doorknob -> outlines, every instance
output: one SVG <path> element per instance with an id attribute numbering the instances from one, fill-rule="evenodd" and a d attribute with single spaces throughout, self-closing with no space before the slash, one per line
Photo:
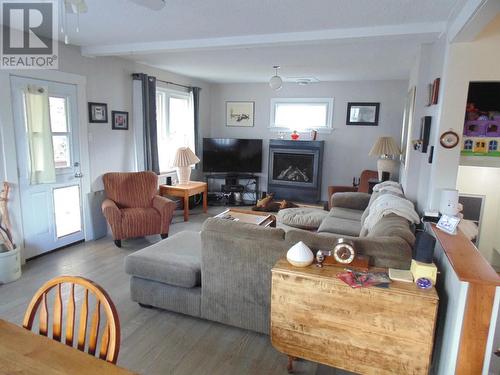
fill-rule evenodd
<path id="1" fill-rule="evenodd" d="M 81 178 L 83 177 L 83 173 L 82 175 L 80 168 L 80 164 L 79 162 L 75 162 L 74 164 L 75 170 L 75 172 L 74 177 L 77 178 Z"/>

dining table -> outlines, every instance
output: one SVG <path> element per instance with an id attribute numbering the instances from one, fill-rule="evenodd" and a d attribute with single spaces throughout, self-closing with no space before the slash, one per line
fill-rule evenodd
<path id="1" fill-rule="evenodd" d="M 42 374 L 46 375 L 55 374 L 96 374 L 123 375 L 134 373 L 118 366 L 47 337 L 39 335 L 13 323 L 0 319 L 0 374 Z"/>

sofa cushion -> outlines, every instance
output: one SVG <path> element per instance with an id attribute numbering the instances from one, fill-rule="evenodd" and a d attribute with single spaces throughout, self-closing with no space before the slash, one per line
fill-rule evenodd
<path id="1" fill-rule="evenodd" d="M 278 223 L 297 228 L 310 230 L 317 229 L 321 224 L 323 220 L 328 214 L 328 212 L 320 209 L 314 208 L 289 208 L 278 211 L 277 218 Z"/>
<path id="2" fill-rule="evenodd" d="M 339 218 L 327 216 L 323 221 L 318 229 L 318 233 L 324 233 L 324 232 L 342 235 L 355 236 L 359 236 L 361 229 L 361 225 L 359 221 Z"/>
<path id="3" fill-rule="evenodd" d="M 395 214 L 389 214 L 378 221 L 373 227 L 365 236 L 369 238 L 386 237 L 398 237 L 405 240 L 410 246 L 413 246 L 415 239 L 415 237 L 408 220 L 402 217 Z"/>
<path id="4" fill-rule="evenodd" d="M 143 278 L 181 287 L 190 288 L 201 285 L 201 237 L 199 232 L 187 231 L 183 231 L 130 255 L 125 258 L 125 269 L 128 274 Z"/>
<path id="5" fill-rule="evenodd" d="M 339 192 L 331 195 L 331 207 L 340 207 L 353 209 L 360 210 L 364 210 L 369 203 L 371 195 L 367 193 L 357 192 Z"/>
<path id="6" fill-rule="evenodd" d="M 353 209 L 340 207 L 333 207 L 330 211 L 328 215 L 328 216 L 333 217 L 344 219 L 359 221 L 361 221 L 361 219 L 363 212 L 362 210 Z"/>

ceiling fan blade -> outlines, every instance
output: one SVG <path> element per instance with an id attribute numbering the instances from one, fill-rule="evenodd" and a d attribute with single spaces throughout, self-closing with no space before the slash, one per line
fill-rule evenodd
<path id="1" fill-rule="evenodd" d="M 166 0 L 130 0 L 138 5 L 154 10 L 160 10 L 164 8 L 166 4 Z"/>

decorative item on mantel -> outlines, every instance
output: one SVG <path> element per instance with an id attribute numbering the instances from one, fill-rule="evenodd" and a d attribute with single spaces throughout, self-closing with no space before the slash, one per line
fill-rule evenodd
<path id="1" fill-rule="evenodd" d="M 291 139 L 295 141 L 299 139 L 300 135 L 296 130 L 294 130 L 291 135 Z"/>
<path id="2" fill-rule="evenodd" d="M 382 172 L 386 171 L 390 173 L 392 179 L 395 174 L 396 174 L 398 166 L 398 161 L 394 158 L 402 153 L 401 152 L 395 141 L 393 137 L 379 137 L 377 141 L 369 152 L 369 156 L 380 156 L 377 163 L 378 177 L 381 182 L 382 180 Z"/>
<path id="3" fill-rule="evenodd" d="M 177 150 L 173 164 L 174 167 L 177 167 L 177 173 L 179 184 L 188 184 L 190 180 L 191 166 L 201 161 L 200 160 L 189 147 L 181 147 Z"/>

